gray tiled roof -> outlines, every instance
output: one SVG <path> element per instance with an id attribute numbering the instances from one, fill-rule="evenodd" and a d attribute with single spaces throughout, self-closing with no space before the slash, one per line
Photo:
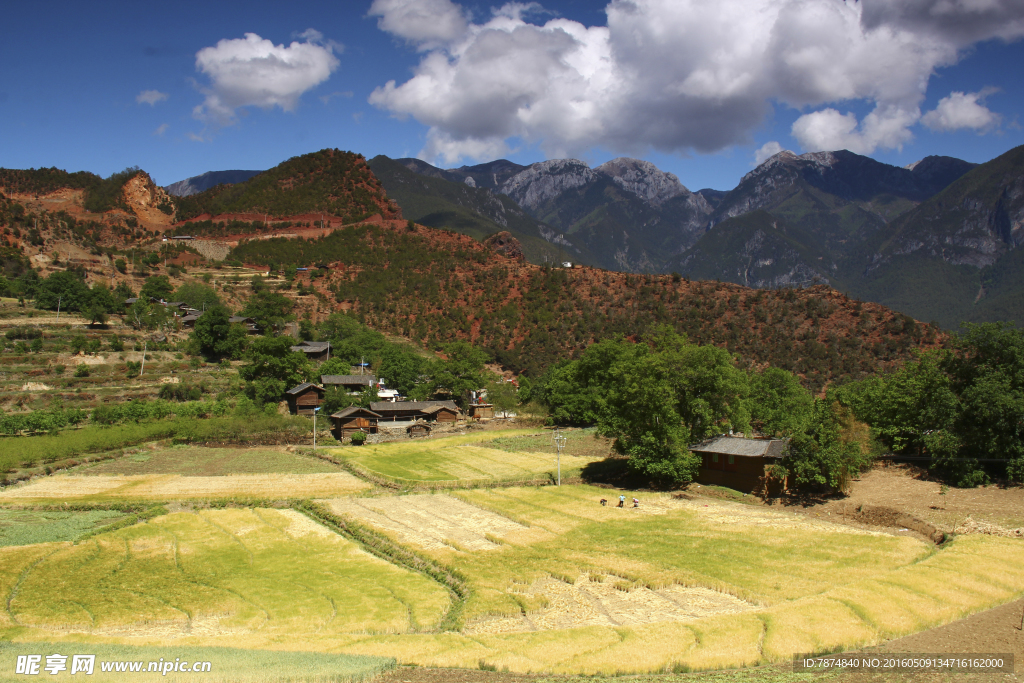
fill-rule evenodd
<path id="1" fill-rule="evenodd" d="M 377 412 L 389 412 L 415 410 L 423 411 L 429 408 L 435 407 L 444 407 L 456 412 L 459 411 L 453 401 L 449 400 L 443 401 L 413 401 L 391 402 L 375 402 L 371 403 L 371 409 Z"/>
<path id="2" fill-rule="evenodd" d="M 366 414 L 372 417 L 379 418 L 382 416 L 368 409 L 357 406 L 351 406 L 331 415 L 332 418 L 344 418 L 357 413 L 361 413 Z"/>
<path id="3" fill-rule="evenodd" d="M 288 394 L 295 395 L 301 393 L 307 389 L 311 387 L 323 392 L 322 388 L 314 384 L 308 382 L 304 382 L 284 392 Z"/>
<path id="4" fill-rule="evenodd" d="M 374 384 L 376 380 L 372 375 L 321 375 L 321 383 L 325 385 L 346 385 L 357 384 L 367 386 Z"/>
<path id="5" fill-rule="evenodd" d="M 747 457 L 768 457 L 779 458 L 784 457 L 787 440 L 775 439 L 749 439 L 740 437 L 721 435 L 689 447 L 690 451 L 706 453 L 715 453 Z"/>
<path id="6" fill-rule="evenodd" d="M 324 351 L 330 348 L 330 342 L 319 342 L 305 341 L 291 348 L 294 350 L 298 350 L 320 352 Z"/>

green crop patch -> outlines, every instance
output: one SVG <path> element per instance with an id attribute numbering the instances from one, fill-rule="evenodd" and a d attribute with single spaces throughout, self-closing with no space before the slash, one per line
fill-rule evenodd
<path id="1" fill-rule="evenodd" d="M 0 509 L 0 546 L 21 546 L 59 541 L 74 541 L 86 534 L 124 517 L 125 513 L 105 510 L 71 511 L 40 511 Z"/>

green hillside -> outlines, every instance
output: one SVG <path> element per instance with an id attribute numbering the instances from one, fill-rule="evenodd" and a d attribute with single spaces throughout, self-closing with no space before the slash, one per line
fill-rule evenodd
<path id="1" fill-rule="evenodd" d="M 390 204 L 379 181 L 370 170 L 363 156 L 334 149 L 325 150 L 292 158 L 244 182 L 232 185 L 220 185 L 195 195 L 175 199 L 178 220 L 191 220 L 203 214 L 215 215 L 247 213 L 265 213 L 273 217 L 298 215 L 308 213 L 323 213 L 341 218 L 346 223 L 355 222 L 376 214 L 389 218 L 399 218 L 398 211 Z"/>

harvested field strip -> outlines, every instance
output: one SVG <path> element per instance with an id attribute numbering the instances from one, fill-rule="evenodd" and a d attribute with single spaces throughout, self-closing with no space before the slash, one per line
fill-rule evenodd
<path id="1" fill-rule="evenodd" d="M 48 633 L 76 632 L 97 635 L 167 638 L 230 636 L 234 638 L 258 631 L 268 637 L 279 638 L 290 634 L 336 636 L 343 633 L 400 633 L 409 630 L 414 622 L 428 627 L 438 622 L 450 602 L 445 590 L 426 578 L 376 558 L 322 527 L 313 529 L 309 519 L 294 511 L 236 509 L 172 514 L 133 527 L 105 534 L 78 545 L 54 544 L 4 549 L 5 566 L 27 566 L 9 609 L 10 622 Z M 20 551 L 32 561 L 26 563 L 13 551 Z"/>
<path id="2" fill-rule="evenodd" d="M 335 514 L 345 514 L 395 534 L 400 541 L 428 549 L 439 549 L 445 547 L 445 541 L 452 541 L 468 550 L 492 550 L 501 547 L 486 537 L 490 535 L 500 539 L 508 532 L 526 530 L 522 525 L 450 496 L 434 494 L 393 497 L 336 499 L 324 502 Z"/>
<path id="3" fill-rule="evenodd" d="M 74 654 L 96 654 L 94 671 L 87 679 L 95 683 L 124 682 L 126 674 L 101 672 L 101 662 L 143 662 L 143 671 L 153 662 L 210 662 L 210 669 L 199 674 L 205 683 L 237 682 L 252 683 L 290 679 L 298 672 L 302 672 L 302 680 L 309 683 L 344 682 L 360 683 L 394 668 L 396 664 L 394 658 L 358 656 L 304 652 L 288 652 L 215 647 L 153 647 L 97 643 L 84 644 L 35 642 L 31 643 L 0 642 L 0 657 L 5 661 L 15 661 L 18 655 L 58 652 L 70 656 Z M 160 679 L 169 683 L 196 680 L 197 673 L 171 673 L 160 674 Z M 70 669 L 55 676 L 45 674 L 49 680 L 74 680 L 83 674 L 71 675 Z"/>
<path id="4" fill-rule="evenodd" d="M 147 501 L 193 500 L 241 498 L 293 498 L 344 496 L 370 488 L 369 484 L 346 472 L 316 474 L 264 474 L 198 477 L 161 474 L 122 476 L 97 475 L 87 476 L 55 475 L 5 489 L 0 495 L 0 503 L 36 503 L 128 501 L 134 500 Z"/>

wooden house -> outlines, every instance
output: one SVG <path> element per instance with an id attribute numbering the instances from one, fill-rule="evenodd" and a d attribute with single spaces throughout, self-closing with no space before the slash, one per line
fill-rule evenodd
<path id="1" fill-rule="evenodd" d="M 785 488 L 787 482 L 774 480 L 766 475 L 766 469 L 779 462 L 788 455 L 788 440 L 772 439 L 751 439 L 733 436 L 722 435 L 688 447 L 702 459 L 697 479 L 702 484 L 723 486 L 747 493 L 766 493 L 774 495 Z"/>
<path id="2" fill-rule="evenodd" d="M 297 345 L 290 347 L 291 350 L 303 353 L 311 360 L 322 362 L 330 359 L 330 342 L 316 342 L 304 341 Z"/>
<path id="3" fill-rule="evenodd" d="M 476 403 L 469 405 L 468 410 L 469 417 L 474 418 L 494 418 L 494 410 L 492 404 L 484 403 Z"/>
<path id="4" fill-rule="evenodd" d="M 316 407 L 320 406 L 325 392 L 323 388 L 317 385 L 305 382 L 290 389 L 285 392 L 290 412 L 296 414 L 312 415 Z"/>
<path id="5" fill-rule="evenodd" d="M 181 320 L 182 327 L 190 329 L 194 327 L 197 320 L 203 315 L 202 311 L 195 313 L 190 313 L 182 317 Z"/>
<path id="6" fill-rule="evenodd" d="M 425 437 L 430 435 L 431 429 L 430 424 L 422 420 L 418 420 L 407 427 L 406 431 L 410 438 Z"/>
<path id="7" fill-rule="evenodd" d="M 398 421 L 423 419 L 427 421 L 456 422 L 459 412 L 453 401 L 447 400 L 445 401 L 381 401 L 371 403 L 370 408 L 381 415 L 381 420 Z"/>
<path id="8" fill-rule="evenodd" d="M 377 434 L 377 422 L 381 416 L 377 413 L 367 409 L 356 406 L 351 406 L 329 416 L 332 421 L 332 432 L 337 440 L 341 441 L 345 437 L 350 436 L 357 431 L 362 431 L 368 434 Z"/>

